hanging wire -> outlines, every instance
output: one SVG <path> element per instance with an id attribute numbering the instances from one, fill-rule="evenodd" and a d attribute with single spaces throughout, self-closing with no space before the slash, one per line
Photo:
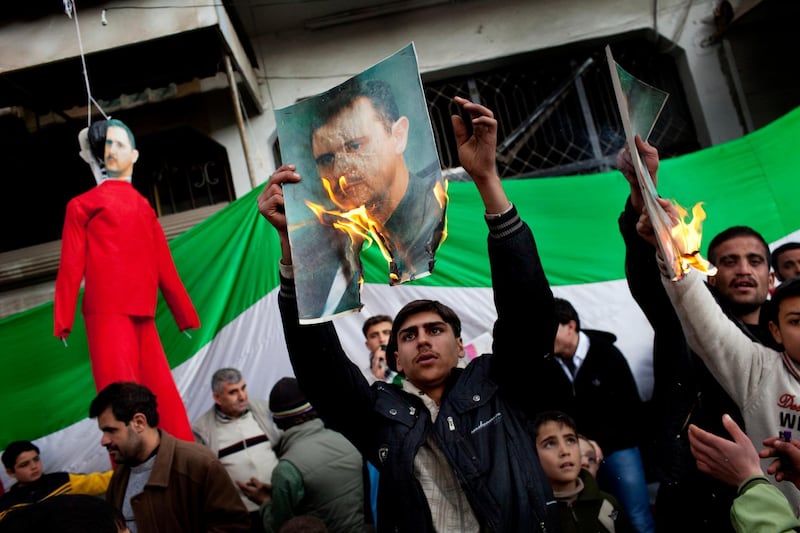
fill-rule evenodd
<path id="1" fill-rule="evenodd" d="M 84 51 L 78 19 L 77 7 L 74 0 L 63 0 L 65 11 L 68 17 L 74 20 L 75 24 L 80 56 L 82 65 L 83 73 L 87 96 L 87 127 L 91 125 L 91 110 L 93 104 L 105 119 L 109 118 L 102 108 L 92 95 Z"/>

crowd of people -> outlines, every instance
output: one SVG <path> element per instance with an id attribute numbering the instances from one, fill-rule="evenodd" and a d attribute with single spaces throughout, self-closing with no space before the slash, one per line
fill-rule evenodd
<path id="1" fill-rule="evenodd" d="M 290 163 L 276 169 L 258 200 L 259 211 L 278 232 L 281 250 L 278 305 L 295 377 L 279 379 L 266 399 L 251 399 L 239 369 L 219 368 L 210 382 L 214 406 L 191 424 L 195 442 L 177 439 L 160 425 L 158 397 L 145 384 L 119 380 L 103 387 L 88 408 L 115 469 L 99 474 L 44 473 L 38 447 L 27 440 L 9 444 L 1 457 L 7 473 L 17 481 L 0 499 L 0 531 L 37 531 L 56 527 L 68 531 L 199 532 L 383 531 L 552 532 L 790 531 L 800 529 L 800 441 L 792 439 L 800 365 L 800 244 L 785 244 L 773 252 L 758 231 L 742 225 L 730 228 L 711 239 L 707 256 L 719 271 L 706 281 L 695 271 L 676 281 L 666 278 L 627 147 L 620 152 L 617 165 L 630 184 L 630 195 L 619 218 L 629 289 L 654 329 L 653 361 L 655 385 L 652 400 L 642 403 L 633 375 L 612 334 L 583 328 L 574 305 L 552 295 L 532 232 L 505 193 L 495 165 L 497 122 L 491 109 L 456 96 L 462 115 L 452 117 L 461 164 L 471 177 L 483 202 L 495 308 L 492 351 L 466 363 L 458 312 L 436 300 L 412 300 L 395 314 L 368 318 L 363 329 L 371 367 L 359 369 L 344 352 L 331 322 L 300 325 L 292 253 L 284 207 L 283 186 L 305 180 Z M 658 152 L 638 137 L 636 146 L 655 181 L 658 177 Z M 339 145 L 329 145 L 325 165 L 355 164 L 351 153 L 340 160 Z M 374 128 L 358 141 L 379 153 L 384 129 Z M 370 95 L 356 95 L 342 113 L 371 108 Z M 760 461 L 773 459 L 765 471 Z M 773 275 L 782 283 L 774 290 Z"/>

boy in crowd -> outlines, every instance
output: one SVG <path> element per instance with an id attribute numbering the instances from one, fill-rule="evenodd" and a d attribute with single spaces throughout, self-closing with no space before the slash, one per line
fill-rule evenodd
<path id="1" fill-rule="evenodd" d="M 610 533 L 632 531 L 617 501 L 610 494 L 600 491 L 592 475 L 588 471 L 581 469 L 581 454 L 579 444 L 579 439 L 574 421 L 567 414 L 557 411 L 547 411 L 538 415 L 534 423 L 536 435 L 536 448 L 541 465 L 552 486 L 553 492 L 558 503 L 562 533 L 581 532 L 606 532 Z"/>
<path id="2" fill-rule="evenodd" d="M 106 492 L 113 470 L 100 473 L 82 474 L 73 474 L 65 472 L 44 473 L 39 448 L 30 441 L 14 441 L 8 445 L 2 456 L 2 461 L 6 469 L 7 474 L 17 480 L 8 492 L 0 496 L 0 521 L 10 512 L 38 502 L 53 496 L 67 494 L 84 494 L 99 496 Z"/>

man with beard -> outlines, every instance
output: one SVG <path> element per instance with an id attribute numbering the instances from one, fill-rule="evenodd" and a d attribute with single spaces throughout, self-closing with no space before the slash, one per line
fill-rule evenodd
<path id="1" fill-rule="evenodd" d="M 91 403 L 89 413 L 91 418 L 96 418 L 102 434 L 101 444 L 107 449 L 116 466 L 107 494 L 108 501 L 122 512 L 128 526 L 133 533 L 162 532 L 166 533 L 223 532 L 246 532 L 250 530 L 250 518 L 228 473 L 211 451 L 199 444 L 180 441 L 158 428 L 158 413 L 156 409 L 156 398 L 150 390 L 143 386 L 132 382 L 115 382 L 104 388 Z"/>
<path id="2" fill-rule="evenodd" d="M 632 294 L 654 329 L 654 391 L 651 403 L 652 437 L 655 472 L 660 485 L 656 503 L 656 529 L 662 531 L 732 531 L 728 514 L 736 491 L 697 470 L 688 446 L 687 431 L 690 422 L 719 435 L 727 435 L 721 423 L 723 413 L 728 413 L 743 427 L 743 418 L 736 404 L 713 377 L 704 364 L 689 348 L 679 320 L 662 285 L 654 246 L 637 234 L 637 224 L 644 211 L 644 203 L 631 162 L 630 154 L 627 147 L 620 152 L 616 163 L 630 184 L 631 193 L 618 223 L 626 245 L 626 277 Z M 716 235 L 709 244 L 707 257 L 718 269 L 717 275 L 708 278 L 708 286 L 731 321 L 752 339 L 774 348 L 775 342 L 766 326 L 760 322 L 761 309 L 774 283 L 769 270 L 770 255 L 767 243 L 759 233 L 747 226 L 733 226 Z M 637 148 L 654 181 L 657 182 L 658 152 L 653 146 L 637 138 Z"/>

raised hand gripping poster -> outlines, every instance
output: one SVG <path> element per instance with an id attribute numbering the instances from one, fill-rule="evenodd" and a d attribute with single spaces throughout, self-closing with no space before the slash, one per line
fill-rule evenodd
<path id="1" fill-rule="evenodd" d="M 447 196 L 419 73 L 414 43 L 329 91 L 275 111 L 283 163 L 296 164 L 301 183 L 283 185 L 300 321 L 305 324 L 323 321 L 340 314 L 359 310 L 362 278 L 361 249 L 376 245 L 387 260 L 387 280 L 394 285 L 424 277 L 433 271 L 435 252 L 445 236 Z"/>

